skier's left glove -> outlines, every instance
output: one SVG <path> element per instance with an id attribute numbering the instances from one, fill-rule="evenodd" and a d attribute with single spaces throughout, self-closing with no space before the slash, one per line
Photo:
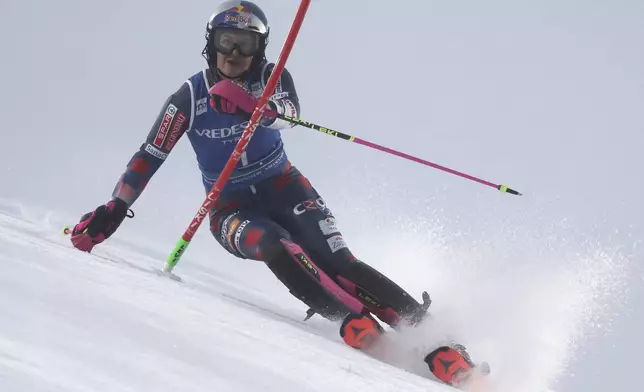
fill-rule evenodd
<path id="1" fill-rule="evenodd" d="M 235 82 L 228 80 L 223 80 L 214 84 L 209 91 L 211 107 L 217 112 L 225 114 L 235 115 L 249 121 L 258 101 L 255 97 Z M 277 115 L 274 105 L 270 101 L 268 106 L 264 112 L 263 117 L 266 121 L 272 122 Z"/>
<path id="2" fill-rule="evenodd" d="M 80 222 L 71 230 L 71 242 L 77 249 L 88 252 L 91 252 L 94 246 L 104 241 L 112 235 L 126 217 L 133 217 L 133 213 L 128 216 L 128 205 L 121 199 L 115 198 L 105 204 L 98 207 L 93 211 L 85 214 L 81 217 Z"/>

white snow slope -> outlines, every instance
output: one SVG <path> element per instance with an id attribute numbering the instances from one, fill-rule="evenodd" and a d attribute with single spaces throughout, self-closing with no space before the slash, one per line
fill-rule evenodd
<path id="1" fill-rule="evenodd" d="M 573 276 L 583 280 L 576 284 L 567 272 L 548 273 L 562 280 L 531 284 L 537 269 L 492 281 L 479 271 L 472 273 L 478 283 L 474 290 L 452 292 L 451 308 L 436 302 L 432 307 L 435 320 L 429 327 L 390 336 L 408 352 L 392 350 L 383 359 L 408 369 L 394 367 L 346 347 L 339 338 L 337 326 L 318 317 L 302 323 L 305 307 L 286 292 L 262 264 L 241 259 L 233 269 L 229 263 L 199 262 L 190 248 L 176 270 L 182 283 L 156 274 L 169 250 L 137 239 L 126 242 L 116 235 L 89 255 L 75 250 L 59 231 L 65 220 L 56 214 L 6 201 L 0 202 L 0 310 L 0 391 L 8 391 L 260 391 L 446 391 L 452 389 L 412 373 L 429 373 L 420 359 L 433 343 L 449 334 L 468 346 L 475 360 L 489 360 L 493 370 L 485 385 L 486 391 L 546 391 L 569 359 L 584 322 L 598 313 L 592 309 L 600 291 L 614 286 L 605 275 L 615 275 L 615 262 L 600 271 L 585 259 Z M 451 289 L 433 282 L 432 294 L 440 297 Z M 500 285 L 515 291 L 513 296 L 498 295 Z M 460 282 L 473 288 L 461 270 Z M 436 279 L 449 278 L 445 272 Z"/>
<path id="2" fill-rule="evenodd" d="M 255 292 L 229 276 L 225 278 L 215 272 L 186 267 L 185 282 L 181 283 L 154 274 L 160 265 L 151 248 L 142 252 L 120 241 L 97 249 L 94 256 L 75 251 L 53 227 L 44 228 L 9 211 L 0 214 L 1 260 L 4 270 L 0 276 L 2 320 L 0 327 L 0 383 L 2 391 L 203 391 L 221 390 L 240 391 L 292 390 L 307 391 L 373 390 L 441 391 L 444 387 L 384 364 L 342 345 L 335 325 L 319 320 L 301 321 L 304 313 L 283 309 L 260 292 Z"/>

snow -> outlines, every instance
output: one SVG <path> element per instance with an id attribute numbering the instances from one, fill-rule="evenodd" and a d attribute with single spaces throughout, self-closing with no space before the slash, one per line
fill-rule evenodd
<path id="1" fill-rule="evenodd" d="M 204 278 L 186 272 L 182 283 L 155 274 L 162 265 L 159 261 L 119 241 L 95 249 L 95 257 L 72 249 L 66 238 L 44 222 L 28 221 L 8 208 L 0 214 L 0 261 L 4 268 L 0 276 L 2 320 L 0 324 L 0 386 L 3 391 L 206 391 L 219 390 L 242 391 L 319 391 L 338 390 L 407 391 L 450 390 L 445 387 L 378 361 L 345 346 L 340 339 L 336 325 L 317 318 L 302 323 L 303 312 L 289 311 L 248 290 L 237 281 L 208 276 Z"/>
<path id="2" fill-rule="evenodd" d="M 493 372 L 472 391 L 547 391 L 568 358 L 585 320 L 595 314 L 587 299 L 598 298 L 597 291 L 582 291 L 588 281 L 571 288 L 571 275 L 561 273 L 562 282 L 537 279 L 529 290 L 516 290 L 516 296 L 500 299 L 498 285 L 511 289 L 536 278 L 539 269 L 528 271 L 529 279 L 517 276 L 489 281 L 478 271 L 474 272 L 480 288 L 455 297 L 451 309 L 434 301 L 430 327 L 390 333 L 378 356 L 381 361 L 345 346 L 338 335 L 338 325 L 316 317 L 304 323 L 304 306 L 289 295 L 260 263 L 240 259 L 236 266 L 196 260 L 190 253 L 201 254 L 198 249 L 189 249 L 176 270 L 182 281 L 159 275 L 166 255 L 156 244 L 116 235 L 89 254 L 75 250 L 60 230 L 70 217 L 7 200 L 0 202 L 0 261 L 3 268 L 0 278 L 0 307 L 3 313 L 0 325 L 0 384 L 2 391 L 204 391 L 219 390 L 242 391 L 272 390 L 325 391 L 361 390 L 382 391 L 444 391 L 453 390 L 432 380 L 421 358 L 442 339 L 455 336 L 470 349 L 475 361 L 489 360 Z M 607 283 L 596 277 L 612 271 L 591 269 L 585 269 L 597 287 Z M 434 284 L 435 292 L 451 289 Z M 457 265 L 461 280 L 468 281 Z"/>

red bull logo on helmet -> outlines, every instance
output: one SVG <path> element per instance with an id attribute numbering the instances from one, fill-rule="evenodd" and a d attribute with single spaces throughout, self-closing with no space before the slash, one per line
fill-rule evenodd
<path id="1" fill-rule="evenodd" d="M 251 22 L 252 14 L 248 12 L 245 12 L 245 8 L 242 6 L 236 6 L 226 12 L 224 16 L 224 23 L 231 24 L 236 24 L 249 25 Z"/>
<path id="2" fill-rule="evenodd" d="M 247 30 L 252 30 L 262 34 L 268 34 L 268 29 L 267 27 L 260 17 L 253 13 L 254 9 L 255 8 L 243 5 L 228 6 L 224 11 L 217 13 L 210 23 L 212 27 L 229 27 Z"/>

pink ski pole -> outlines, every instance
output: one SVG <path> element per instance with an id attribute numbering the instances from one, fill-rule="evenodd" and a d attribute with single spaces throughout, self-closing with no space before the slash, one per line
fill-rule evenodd
<path id="1" fill-rule="evenodd" d="M 521 193 L 508 187 L 507 185 L 501 185 L 492 183 L 470 175 L 465 173 L 460 172 L 405 153 L 397 151 L 387 147 L 371 142 L 328 128 L 305 121 L 298 118 L 279 114 L 277 117 L 295 124 L 319 131 L 323 133 L 372 148 L 381 151 L 400 157 L 431 167 L 435 168 L 460 177 L 494 188 L 502 192 L 514 195 L 521 195 Z"/>

